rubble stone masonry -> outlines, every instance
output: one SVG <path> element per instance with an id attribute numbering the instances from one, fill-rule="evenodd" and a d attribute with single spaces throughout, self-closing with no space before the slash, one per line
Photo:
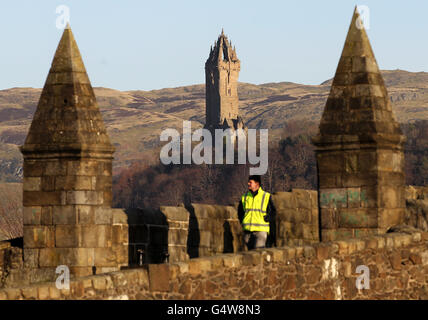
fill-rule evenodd
<path id="1" fill-rule="evenodd" d="M 261 249 L 235 254 L 226 254 L 192 259 L 186 262 L 163 264 L 151 264 L 144 268 L 139 268 L 80 278 L 71 281 L 69 289 L 57 289 L 53 281 L 24 287 L 0 289 L 0 299 L 428 299 L 428 232 L 413 232 L 408 234 L 402 233 L 392 233 L 364 238 L 330 242 L 324 242 L 309 246 L 298 246 Z M 357 289 L 356 282 L 360 275 L 356 268 L 361 265 L 369 267 L 369 289 Z"/>

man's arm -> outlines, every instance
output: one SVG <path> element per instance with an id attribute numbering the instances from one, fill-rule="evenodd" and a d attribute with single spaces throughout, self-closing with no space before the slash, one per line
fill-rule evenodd
<path id="1" fill-rule="evenodd" d="M 272 201 L 272 196 L 270 196 L 269 199 L 268 205 L 266 210 L 266 214 L 264 217 L 264 218 L 266 222 L 270 222 L 275 221 L 276 211 Z"/>
<path id="2" fill-rule="evenodd" d="M 271 195 L 269 199 L 267 213 L 269 214 L 271 218 L 270 221 L 275 221 L 276 219 L 276 210 L 273 203 L 272 198 L 272 196 Z"/>
<path id="3" fill-rule="evenodd" d="M 272 198 L 272 196 L 270 196 L 267 208 L 267 213 L 265 217 L 266 218 L 268 218 L 266 222 L 269 222 L 269 226 L 270 232 L 269 231 L 268 242 L 270 243 L 266 244 L 270 247 L 272 246 L 276 246 L 276 210 L 273 203 Z"/>

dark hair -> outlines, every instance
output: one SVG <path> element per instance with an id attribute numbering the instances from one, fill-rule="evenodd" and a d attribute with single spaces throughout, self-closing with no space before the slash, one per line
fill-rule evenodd
<path id="1" fill-rule="evenodd" d="M 261 184 L 261 176 L 259 175 L 250 175 L 248 179 L 248 180 L 252 180 L 259 183 L 260 186 Z"/>

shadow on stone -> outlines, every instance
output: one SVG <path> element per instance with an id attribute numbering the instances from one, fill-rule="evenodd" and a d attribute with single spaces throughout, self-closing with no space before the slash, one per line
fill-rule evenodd
<path id="1" fill-rule="evenodd" d="M 233 235 L 230 224 L 228 221 L 225 221 L 223 225 L 224 231 L 224 240 L 223 253 L 232 253 L 234 252 L 233 241 Z"/>
<path id="2" fill-rule="evenodd" d="M 189 217 L 189 226 L 187 244 L 187 252 L 189 256 L 189 258 L 194 258 L 199 257 L 200 234 L 198 221 L 196 217 L 194 208 L 190 205 L 189 204 L 186 208 L 190 214 Z"/>
<path id="3" fill-rule="evenodd" d="M 158 209 L 141 209 L 133 208 L 124 210 L 128 216 L 129 234 L 128 243 L 129 241 L 129 266 L 138 266 L 143 264 L 156 263 L 163 263 L 168 252 L 168 235 L 169 227 L 165 215 Z"/>

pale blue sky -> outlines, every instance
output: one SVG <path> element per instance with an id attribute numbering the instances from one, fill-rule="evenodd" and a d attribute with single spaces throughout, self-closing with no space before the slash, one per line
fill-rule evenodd
<path id="1" fill-rule="evenodd" d="M 27 0 L 8 1 L 2 0 L 0 4 L 0 89 L 15 87 L 42 87 L 62 31 L 56 28 L 56 7 L 64 4 L 70 7 L 71 25 L 93 86 L 100 86 L 123 90 L 146 90 L 204 83 L 204 65 L 209 53 L 210 46 L 216 39 L 222 28 L 236 46 L 241 63 L 240 82 L 258 83 L 289 81 L 307 84 L 318 84 L 334 75 L 355 5 L 367 5 L 370 10 L 370 27 L 368 34 L 381 69 L 403 69 L 411 71 L 428 71 L 428 43 L 427 39 L 428 23 L 428 1 L 420 0 L 409 1 L 375 0 L 360 1 L 340 0 L 321 1 L 309 0 L 296 1 L 272 0 L 214 0 L 158 0 L 154 1 L 120 0 L 45 0 L 41 1 Z"/>

